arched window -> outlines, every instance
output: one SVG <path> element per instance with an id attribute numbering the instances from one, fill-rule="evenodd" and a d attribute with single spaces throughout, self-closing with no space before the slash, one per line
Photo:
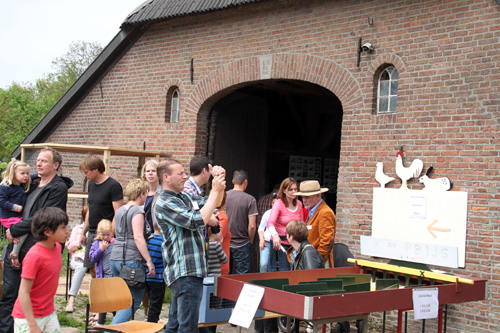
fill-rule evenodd
<path id="1" fill-rule="evenodd" d="M 168 92 L 166 98 L 166 108 L 165 121 L 168 123 L 179 123 L 180 107 L 180 101 L 181 97 L 180 94 L 180 90 L 176 87 L 171 87 Z"/>
<path id="2" fill-rule="evenodd" d="M 389 113 L 396 112 L 397 99 L 398 83 L 399 76 L 398 72 L 396 68 L 391 66 L 384 69 L 381 73 L 378 81 L 377 102 L 377 113 Z"/>
<path id="3" fill-rule="evenodd" d="M 173 93 L 172 97 L 171 114 L 171 122 L 173 123 L 175 122 L 179 122 L 180 99 L 179 89 L 176 89 Z"/>

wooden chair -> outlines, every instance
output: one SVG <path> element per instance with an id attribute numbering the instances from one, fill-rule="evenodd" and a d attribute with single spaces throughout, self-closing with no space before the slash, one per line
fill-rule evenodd
<path id="1" fill-rule="evenodd" d="M 125 309 L 133 307 L 133 300 L 129 288 L 123 279 L 118 277 L 113 277 L 109 278 L 102 278 L 92 279 L 90 283 L 90 290 L 89 301 L 87 305 L 85 328 L 86 333 L 90 330 L 95 331 L 119 332 L 128 333 L 136 332 L 139 333 L 153 333 L 164 330 L 165 322 L 153 323 L 133 320 L 133 310 L 132 313 L 132 320 L 127 322 L 113 325 L 105 325 L 89 326 L 89 320 L 90 312 L 97 313 L 111 312 Z"/>

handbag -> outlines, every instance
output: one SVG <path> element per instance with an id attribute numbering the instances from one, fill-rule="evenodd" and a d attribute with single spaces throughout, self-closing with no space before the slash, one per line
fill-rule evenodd
<path id="1" fill-rule="evenodd" d="M 146 276 L 146 272 L 144 268 L 132 268 L 125 265 L 122 265 L 120 272 L 120 277 L 125 280 L 125 281 L 130 288 L 135 288 L 140 289 L 145 287 Z"/>
<path id="2" fill-rule="evenodd" d="M 127 266 L 123 263 L 122 264 L 119 276 L 125 281 L 127 285 L 131 288 L 141 289 L 145 287 L 146 281 L 146 271 L 144 267 L 135 268 Z M 128 209 L 125 214 L 122 216 L 121 223 L 125 223 L 123 253 L 122 260 L 125 261 L 125 251 L 127 236 L 127 223 Z"/>

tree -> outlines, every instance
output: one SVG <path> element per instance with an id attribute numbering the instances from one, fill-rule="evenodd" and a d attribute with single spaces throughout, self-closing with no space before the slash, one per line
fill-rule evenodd
<path id="1" fill-rule="evenodd" d="M 83 41 L 77 41 L 70 44 L 68 52 L 59 58 L 55 58 L 52 62 L 52 66 L 56 72 L 52 74 L 49 74 L 49 79 L 53 80 L 53 88 L 60 93 L 60 98 L 85 71 L 92 63 L 102 51 L 102 48 L 99 43 L 95 42 L 91 43 Z"/>
<path id="2" fill-rule="evenodd" d="M 8 161 L 11 153 L 74 83 L 100 53 L 102 49 L 99 43 L 79 42 L 71 43 L 68 52 L 59 58 L 55 58 L 52 63 L 56 73 L 50 73 L 37 80 L 35 85 L 29 83 L 21 85 L 15 82 L 5 90 L 0 88 L 0 160 Z"/>

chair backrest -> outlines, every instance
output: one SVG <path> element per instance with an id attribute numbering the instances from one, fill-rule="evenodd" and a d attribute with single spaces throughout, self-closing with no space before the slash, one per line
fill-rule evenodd
<path id="1" fill-rule="evenodd" d="M 129 288 L 123 279 L 119 277 L 112 277 L 108 278 L 95 278 L 91 280 L 90 285 L 89 303 L 91 312 L 100 313 L 111 312 L 129 308 L 132 306 L 133 302 Z"/>
<path id="2" fill-rule="evenodd" d="M 347 262 L 348 257 L 349 258 L 354 258 L 354 257 L 345 244 L 341 243 L 335 243 L 333 246 L 334 266 L 337 267 L 351 267 L 355 265 L 352 263 Z"/>

